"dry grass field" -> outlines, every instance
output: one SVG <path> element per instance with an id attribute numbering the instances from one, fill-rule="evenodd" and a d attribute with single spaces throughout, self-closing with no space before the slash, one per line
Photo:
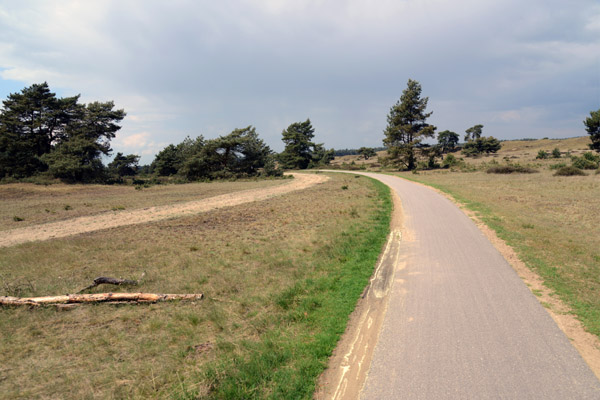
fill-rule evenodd
<path id="1" fill-rule="evenodd" d="M 136 291 L 167 293 L 205 293 L 205 300 L 141 305 L 88 305 L 66 311 L 50 307 L 34 309 L 20 308 L 0 308 L 0 399 L 60 398 L 65 399 L 106 398 L 310 398 L 318 377 L 372 271 L 389 226 L 390 199 L 384 187 L 365 178 L 335 174 L 327 183 L 279 197 L 189 217 L 94 232 L 69 238 L 0 248 L 0 295 L 43 295 L 73 293 L 90 284 L 97 275 L 134 279 L 146 274 Z M 114 205 L 132 207 L 239 190 L 251 185 L 269 185 L 273 182 L 221 183 L 160 187 L 138 191 L 115 187 L 41 187 L 20 196 L 10 207 L 30 219 L 51 205 L 56 209 L 68 202 L 75 210 L 91 202 L 89 209 L 103 210 Z M 17 204 L 43 204 L 29 214 Z M 132 290 L 120 287 L 98 288 L 92 292 Z M 17 212 L 4 210 L 4 216 Z"/>
<path id="2" fill-rule="evenodd" d="M 211 197 L 226 193 L 281 184 L 279 180 L 272 180 L 252 181 L 246 181 L 211 183 L 198 183 L 183 185 L 157 185 L 137 190 L 132 186 L 115 185 L 111 186 L 103 185 L 77 185 L 55 184 L 46 186 L 26 183 L 17 183 L 0 185 L 0 231 L 44 223 L 107 212 L 134 209 L 171 204 Z"/>

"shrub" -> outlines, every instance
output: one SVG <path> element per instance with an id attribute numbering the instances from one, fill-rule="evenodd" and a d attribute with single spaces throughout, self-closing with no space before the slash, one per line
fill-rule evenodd
<path id="1" fill-rule="evenodd" d="M 548 154 L 547 152 L 543 150 L 539 150 L 537 155 L 536 158 L 537 159 L 546 159 L 548 158 Z"/>
<path id="2" fill-rule="evenodd" d="M 460 164 L 462 160 L 461 160 L 457 158 L 452 154 L 448 154 L 442 162 L 442 167 L 444 168 L 448 168 L 459 165 Z"/>
<path id="3" fill-rule="evenodd" d="M 559 149 L 558 148 L 554 148 L 551 154 L 552 156 L 552 158 L 561 158 L 561 153 Z"/>
<path id="4" fill-rule="evenodd" d="M 554 176 L 586 176 L 587 174 L 582 170 L 572 165 L 570 166 L 565 166 L 558 169 L 554 174 Z"/>
<path id="5" fill-rule="evenodd" d="M 551 170 L 555 170 L 566 166 L 566 163 L 562 162 L 560 163 L 554 164 L 549 167 Z"/>
<path id="6" fill-rule="evenodd" d="M 537 173 L 538 171 L 532 168 L 522 166 L 518 164 L 510 164 L 506 165 L 500 165 L 492 167 L 487 169 L 487 173 L 503 174 L 520 173 Z"/>
<path id="7" fill-rule="evenodd" d="M 600 157 L 596 156 L 590 152 L 585 152 L 582 157 L 572 156 L 571 161 L 573 166 L 579 169 L 587 169 L 589 170 L 598 168 L 600 160 Z"/>

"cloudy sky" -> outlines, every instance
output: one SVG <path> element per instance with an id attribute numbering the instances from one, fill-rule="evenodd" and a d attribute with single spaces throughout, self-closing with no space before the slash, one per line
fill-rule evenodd
<path id="1" fill-rule="evenodd" d="M 381 147 L 388 109 L 398 100 L 409 78 L 420 82 L 433 114 L 430 120 L 440 131 L 448 129 L 461 134 L 473 124 L 484 124 L 484 134 L 503 139 L 530 137 L 568 137 L 585 135 L 582 120 L 600 106 L 600 3 L 596 0 L 261 0 L 143 0 L 21 1 L 0 0 L 0 98 L 45 80 L 60 97 L 81 94 L 82 102 L 112 100 L 129 114 L 113 143 L 114 151 L 141 154 L 143 163 L 151 162 L 154 154 L 168 144 L 180 142 L 186 135 L 213 138 L 253 124 L 263 139 L 276 151 L 282 150 L 281 131 L 291 123 L 310 118 L 316 130 L 316 141 L 334 148 Z"/>

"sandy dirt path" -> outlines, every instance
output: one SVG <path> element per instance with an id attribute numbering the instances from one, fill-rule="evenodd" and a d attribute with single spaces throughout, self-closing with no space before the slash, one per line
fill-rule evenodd
<path id="1" fill-rule="evenodd" d="M 112 212 L 60 221 L 0 232 L 0 247 L 12 246 L 32 241 L 41 241 L 56 238 L 60 238 L 99 230 L 144 223 L 179 217 L 189 216 L 221 208 L 234 206 L 255 201 L 260 201 L 295 191 L 305 189 L 328 180 L 327 176 L 315 174 L 294 174 L 294 179 L 275 187 L 248 190 L 185 203 L 118 212 Z"/>

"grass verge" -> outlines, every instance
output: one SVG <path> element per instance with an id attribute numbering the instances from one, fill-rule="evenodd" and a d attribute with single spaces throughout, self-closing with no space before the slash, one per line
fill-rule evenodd
<path id="1" fill-rule="evenodd" d="M 380 182 L 372 180 L 382 201 L 369 227 L 355 226 L 330 245 L 319 250 L 316 270 L 320 272 L 315 276 L 303 279 L 275 295 L 272 300 L 284 312 L 272 318 L 277 328 L 269 332 L 256 342 L 241 342 L 241 346 L 249 350 L 242 356 L 233 351 L 231 356 L 212 364 L 202 376 L 212 382 L 214 397 L 235 399 L 244 398 L 272 398 L 276 399 L 311 398 L 315 388 L 316 380 L 323 370 L 329 357 L 346 326 L 349 315 L 354 309 L 357 301 L 368 281 L 389 230 L 391 207 L 390 189 Z"/>

